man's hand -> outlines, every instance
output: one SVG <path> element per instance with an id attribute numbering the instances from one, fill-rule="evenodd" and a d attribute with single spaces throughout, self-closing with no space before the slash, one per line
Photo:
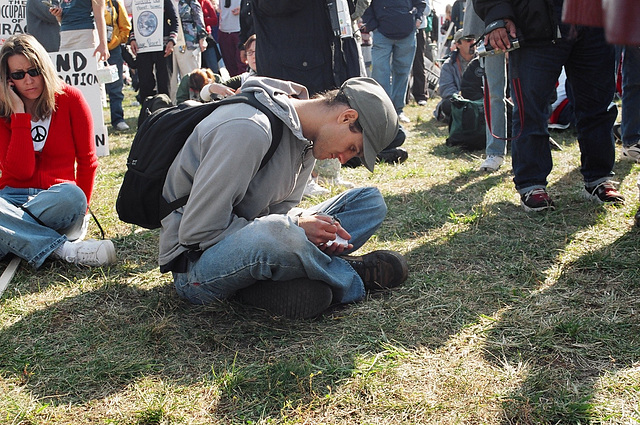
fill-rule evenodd
<path id="1" fill-rule="evenodd" d="M 326 245 L 328 242 L 336 239 L 336 236 L 339 236 L 346 240 L 350 240 L 352 236 L 341 226 L 339 222 L 335 220 L 330 216 L 321 214 L 316 215 L 299 217 L 298 224 L 305 232 L 308 239 L 324 252 L 329 255 L 338 255 L 346 250 L 354 248 L 352 244 L 345 245 L 337 244 Z"/>
<path id="2" fill-rule="evenodd" d="M 169 40 L 166 45 L 164 55 L 164 57 L 168 57 L 173 51 L 173 50 L 175 43 L 171 40 Z"/>
<path id="3" fill-rule="evenodd" d="M 516 28 L 515 24 L 512 20 L 508 19 L 504 19 L 505 26 L 494 30 L 487 34 L 484 41 L 486 45 L 491 45 L 495 49 L 505 51 L 512 46 L 509 40 L 509 34 L 512 38 L 516 38 Z"/>
<path id="4" fill-rule="evenodd" d="M 136 41 L 135 40 L 131 40 L 130 44 L 132 56 L 136 57 L 138 53 L 138 46 Z"/>
<path id="5" fill-rule="evenodd" d="M 61 6 L 53 6 L 55 7 L 51 7 L 49 10 L 50 13 L 55 16 L 59 23 L 61 22 L 62 18 L 62 10 Z"/>

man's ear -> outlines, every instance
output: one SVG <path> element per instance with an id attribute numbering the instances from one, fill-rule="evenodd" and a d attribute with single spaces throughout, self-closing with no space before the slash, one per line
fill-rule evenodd
<path id="1" fill-rule="evenodd" d="M 346 109 L 340 114 L 339 118 L 339 122 L 343 123 L 347 123 L 351 124 L 356 122 L 358 118 L 358 113 L 355 109 L 349 108 L 347 109 Z"/>

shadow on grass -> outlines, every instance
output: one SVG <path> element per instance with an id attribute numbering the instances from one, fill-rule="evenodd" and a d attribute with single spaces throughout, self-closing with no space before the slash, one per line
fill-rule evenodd
<path id="1" fill-rule="evenodd" d="M 316 321 L 292 321 L 267 317 L 260 311 L 246 309 L 231 301 L 205 307 L 193 306 L 179 299 L 171 285 L 142 289 L 134 285 L 115 284 L 103 285 L 98 289 L 65 299 L 29 314 L 0 331 L 0 363 L 3 375 L 28 390 L 36 399 L 46 399 L 56 404 L 81 405 L 125 390 L 146 377 L 156 377 L 177 386 L 188 387 L 195 383 L 220 392 L 219 409 L 212 416 L 259 417 L 265 413 L 278 416 L 282 406 L 325 392 L 338 381 L 349 376 L 353 369 L 353 358 L 336 353 L 333 340 L 322 335 L 340 322 L 338 318 L 322 318 Z M 322 375 L 314 380 L 315 373 Z"/>
<path id="2" fill-rule="evenodd" d="M 145 230 L 127 236 L 111 239 L 114 244 L 118 261 L 115 265 L 98 268 L 91 268 L 68 263 L 61 260 L 53 260 L 47 259 L 39 269 L 35 270 L 28 265 L 26 261 L 21 262 L 16 274 L 0 300 L 7 301 L 34 293 L 45 291 L 52 286 L 63 284 L 71 284 L 87 280 L 102 279 L 106 281 L 131 278 L 158 269 L 157 258 L 158 232 Z M 6 259 L 1 263 L 9 263 Z"/>
<path id="3" fill-rule="evenodd" d="M 491 353 L 490 358 L 505 361 L 512 365 L 522 363 L 531 369 L 520 388 L 506 397 L 503 406 L 509 423 L 585 423 L 602 419 L 595 410 L 593 400 L 603 386 L 601 380 L 633 366 L 640 360 L 640 322 L 637 316 L 637 307 L 640 300 L 640 254 L 638 250 L 638 230 L 633 230 L 602 249 L 582 256 L 564 265 L 560 275 L 554 284 L 513 304 L 489 335 L 486 348 Z M 627 421 L 614 402 L 610 401 L 611 413 L 604 416 L 613 421 Z M 613 383 L 619 395 L 638 390 L 635 384 Z"/>
<path id="4" fill-rule="evenodd" d="M 412 272 L 411 281 L 402 291 L 408 293 L 414 308 L 423 310 L 427 314 L 409 314 L 411 304 L 404 304 L 397 318 L 397 326 L 388 333 L 406 347 L 426 346 L 436 349 L 451 336 L 478 322 L 480 316 L 491 316 L 503 310 L 507 311 L 488 334 L 486 345 L 487 359 L 498 367 L 524 363 L 531 371 L 517 391 L 504 397 L 504 415 L 509 423 L 582 423 L 594 419 L 593 404 L 598 378 L 633 366 L 639 360 L 640 324 L 635 313 L 640 297 L 638 230 L 632 230 L 603 248 L 570 261 L 565 259 L 580 234 L 594 226 L 605 224 L 608 217 L 605 207 L 586 202 L 582 196 L 582 176 L 577 168 L 567 173 L 549 187 L 549 193 L 556 194 L 557 210 L 546 214 L 528 214 L 512 203 L 498 202 L 482 207 L 480 203 L 487 189 L 506 176 L 495 174 L 479 179 L 475 173 L 460 175 L 449 182 L 430 189 L 387 198 L 390 208 L 389 217 L 395 217 L 392 234 L 413 236 L 438 235 L 408 252 Z M 616 166 L 617 175 L 627 175 L 632 167 L 628 162 Z M 457 188 L 456 197 L 447 196 L 452 187 Z M 453 261 L 450 252 L 460 252 L 460 258 Z M 404 208 L 413 208 L 404 221 Z"/>
<path id="5" fill-rule="evenodd" d="M 289 321 L 272 318 L 229 301 L 208 307 L 192 306 L 178 299 L 171 285 L 136 280 L 156 268 L 157 233 L 144 231 L 115 240 L 123 263 L 118 265 L 119 276 L 106 275 L 104 284 L 42 307 L 0 330 L 0 371 L 38 399 L 47 399 L 55 404 L 79 406 L 130 390 L 146 378 L 155 377 L 182 389 L 194 386 L 219 393 L 219 398 L 209 413 L 212 418 L 238 423 L 265 417 L 277 418 L 289 407 L 313 405 L 354 376 L 363 358 L 382 351 L 390 341 L 407 349 L 438 348 L 480 318 L 509 308 L 487 335 L 487 360 L 523 361 L 534 367 L 519 389 L 506 397 L 504 412 L 510 422 L 570 422 L 590 416 L 583 402 L 592 396 L 596 376 L 632 365 L 639 328 L 630 313 L 631 301 L 624 305 L 625 320 L 614 321 L 618 298 L 603 295 L 602 288 L 638 296 L 638 252 L 631 232 L 601 250 L 566 263 L 554 285 L 546 289 L 547 278 L 576 235 L 604 220 L 603 208 L 587 204 L 568 188 L 579 187 L 580 175 L 574 168 L 549 189 L 563 194 L 557 212 L 529 215 L 513 202 L 501 201 L 483 205 L 486 192 L 511 176 L 505 171 L 488 175 L 473 171 L 465 172 L 449 181 L 421 191 L 386 197 L 390 215 L 377 236 L 384 241 L 419 241 L 407 254 L 411 269 L 410 281 L 389 295 L 370 295 L 365 303 L 340 309 L 316 321 Z M 22 273 L 21 290 L 42 290 L 29 284 L 35 273 Z M 91 272 L 83 270 L 75 278 L 91 279 Z M 584 299 L 597 303 L 585 308 Z M 505 348 L 503 340 L 513 342 Z"/>

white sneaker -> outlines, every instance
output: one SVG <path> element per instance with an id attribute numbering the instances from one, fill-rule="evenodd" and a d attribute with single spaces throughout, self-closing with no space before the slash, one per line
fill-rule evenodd
<path id="1" fill-rule="evenodd" d="M 504 157 L 496 155 L 489 155 L 481 165 L 480 164 L 479 170 L 482 171 L 491 171 L 489 172 L 497 171 L 504 162 Z"/>
<path id="2" fill-rule="evenodd" d="M 399 121 L 405 123 L 409 123 L 410 121 L 410 119 L 403 113 L 399 113 L 398 116 Z"/>
<path id="3" fill-rule="evenodd" d="M 630 146 L 623 146 L 622 149 L 622 154 L 625 158 L 633 160 L 636 162 L 640 162 L 640 142 L 637 143 Z"/>
<path id="4" fill-rule="evenodd" d="M 54 254 L 54 258 L 58 258 L 74 264 L 89 266 L 102 266 L 111 264 L 116 261 L 116 253 L 113 243 L 109 240 L 100 240 L 91 239 L 83 241 L 66 242 Z"/>
<path id="5" fill-rule="evenodd" d="M 326 195 L 330 193 L 329 189 L 324 188 L 317 183 L 314 179 L 309 179 L 303 193 L 303 197 L 312 197 Z"/>
<path id="6" fill-rule="evenodd" d="M 130 127 L 123 121 L 121 121 L 114 126 L 115 129 L 119 131 L 126 131 L 130 129 Z"/>
<path id="7" fill-rule="evenodd" d="M 425 106 L 427 105 L 427 101 L 425 100 L 421 100 L 416 103 L 420 106 Z"/>

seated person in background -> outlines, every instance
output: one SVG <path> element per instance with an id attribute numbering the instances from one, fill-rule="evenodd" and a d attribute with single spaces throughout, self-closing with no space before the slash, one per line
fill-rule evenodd
<path id="1" fill-rule="evenodd" d="M 198 68 L 182 77 L 176 93 L 176 103 L 179 104 L 187 100 L 191 100 L 199 102 L 204 102 L 200 94 L 203 87 L 212 83 L 221 81 L 220 76 L 213 73 L 213 71 L 207 68 Z"/>
<path id="2" fill-rule="evenodd" d="M 205 101 L 209 101 L 217 95 L 218 96 L 225 97 L 232 94 L 239 89 L 249 76 L 256 75 L 256 66 L 255 53 L 256 37 L 255 34 L 250 36 L 244 44 L 244 51 L 245 62 L 247 63 L 249 70 L 241 74 L 235 76 L 223 82 L 217 81 L 207 85 L 203 88 L 200 94 L 201 98 Z"/>
<path id="3" fill-rule="evenodd" d="M 455 93 L 459 93 L 461 89 L 462 76 L 470 61 L 476 56 L 475 45 L 475 38 L 469 36 L 464 38 L 462 28 L 454 34 L 454 41 L 456 49 L 444 63 L 441 68 L 439 84 L 439 93 L 442 98 L 436 107 L 434 114 L 435 118 L 441 122 L 449 123 L 451 114 L 451 98 Z"/>
<path id="4" fill-rule="evenodd" d="M 100 266 L 112 263 L 117 259 L 112 241 L 81 240 L 86 232 L 85 217 L 94 186 L 94 179 L 98 163 L 90 108 L 78 89 L 65 84 L 58 77 L 49 55 L 32 35 L 22 34 L 8 37 L 0 51 L 0 258 L 11 253 L 25 260 L 34 268 L 39 268 L 48 257 L 89 266 Z"/>

